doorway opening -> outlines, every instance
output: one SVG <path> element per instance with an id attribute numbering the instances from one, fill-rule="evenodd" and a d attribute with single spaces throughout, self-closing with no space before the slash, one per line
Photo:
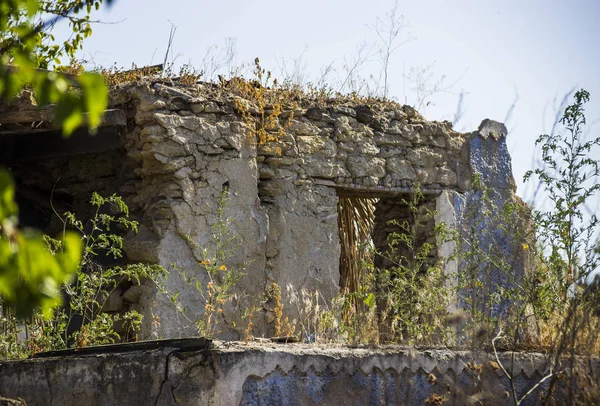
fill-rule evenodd
<path id="1" fill-rule="evenodd" d="M 360 194 L 338 190 L 338 222 L 341 251 L 339 263 L 341 292 L 353 298 L 350 302 L 351 308 L 346 317 L 352 317 L 365 309 L 365 299 L 371 294 L 370 306 L 376 305 L 377 320 L 380 339 L 387 341 L 395 340 L 398 336 L 398 331 L 405 327 L 393 324 L 399 316 L 398 312 L 413 306 L 420 306 L 418 294 L 419 289 L 425 288 L 425 277 L 430 269 L 438 263 L 438 254 L 434 215 L 436 207 L 436 196 L 432 194 L 424 195 L 418 192 Z"/>

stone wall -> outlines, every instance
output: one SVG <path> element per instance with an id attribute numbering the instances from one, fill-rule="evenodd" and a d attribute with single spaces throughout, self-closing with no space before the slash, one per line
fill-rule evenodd
<path id="1" fill-rule="evenodd" d="M 142 238 L 129 244 L 130 258 L 157 262 L 165 266 L 175 262 L 186 270 L 199 272 L 200 248 L 211 248 L 211 226 L 214 222 L 220 193 L 226 186 L 229 196 L 226 214 L 232 218 L 231 228 L 244 240 L 232 264 L 248 261 L 247 276 L 239 284 L 239 294 L 231 304 L 230 323 L 240 325 L 234 309 L 245 308 L 258 301 L 273 281 L 281 287 L 284 305 L 294 317 L 289 295 L 299 289 L 318 290 L 325 300 L 337 295 L 339 287 L 339 243 L 337 225 L 337 202 L 340 191 L 395 196 L 400 192 L 407 193 L 416 181 L 426 193 L 437 193 L 445 189 L 461 191 L 468 189 L 471 176 L 467 146 L 468 136 L 454 132 L 448 123 L 427 122 L 411 108 L 391 104 L 355 105 L 348 103 L 303 102 L 276 145 L 256 145 L 248 138 L 246 125 L 236 110 L 236 96 L 216 91 L 208 85 L 183 89 L 157 84 L 151 87 L 142 84 L 113 90 L 113 106 L 125 106 L 134 125 L 126 135 L 128 156 L 138 161 L 136 174 L 140 177 L 132 196 L 143 217 Z M 144 294 L 143 299 L 150 312 L 161 319 L 161 328 L 152 332 L 157 336 L 173 336 L 184 333 L 182 323 L 163 297 Z M 168 290 L 183 292 L 179 295 L 187 309 L 202 309 L 202 301 L 173 274 L 167 281 Z M 232 330 L 230 337 L 238 337 L 241 331 Z M 190 247 L 188 236 L 198 244 Z"/>
<path id="2" fill-rule="evenodd" d="M 36 160 L 32 174 L 26 156 L 10 166 L 18 181 L 36 188 L 49 195 L 56 179 L 61 178 L 59 192 L 76 201 L 76 211 L 83 211 L 84 196 L 91 191 L 120 194 L 129 205 L 135 219 L 140 221 L 140 233 L 129 236 L 125 246 L 129 260 L 157 263 L 172 270 L 164 284 L 169 292 L 177 292 L 192 321 L 202 313 L 204 301 L 174 270 L 173 265 L 198 278 L 205 287 L 209 279 L 200 265 L 203 250 L 214 250 L 213 230 L 222 193 L 226 191 L 228 202 L 224 210 L 231 230 L 242 242 L 227 264 L 232 270 L 247 264 L 244 275 L 225 310 L 226 328 L 220 336 L 239 339 L 246 325 L 241 319 L 243 310 L 259 304 L 273 282 L 282 288 L 282 300 L 288 316 L 294 317 L 293 293 L 302 288 L 319 292 L 325 302 L 339 293 L 339 266 L 340 244 L 338 235 L 337 204 L 339 195 L 357 194 L 367 197 L 377 197 L 392 205 L 419 182 L 430 206 L 446 214 L 437 218 L 459 228 L 463 209 L 460 202 L 471 193 L 472 173 L 480 170 L 505 199 L 514 199 L 514 183 L 501 125 L 490 121 L 473 133 L 461 134 L 453 131 L 449 122 L 428 122 L 410 107 L 388 102 L 369 101 L 369 105 L 350 100 L 300 100 L 287 123 L 292 111 L 284 111 L 278 126 L 286 126 L 278 142 L 259 146 L 249 139 L 247 123 L 238 110 L 242 105 L 256 114 L 258 107 L 216 85 L 206 84 L 185 87 L 146 82 L 116 86 L 111 91 L 111 106 L 125 112 L 127 124 L 108 133 L 115 139 L 110 148 L 85 151 L 57 160 Z M 120 292 L 116 301 L 139 309 L 145 316 L 142 337 L 180 337 L 195 333 L 194 325 L 180 315 L 167 297 L 148 285 Z M 272 335 L 272 310 L 266 306 L 255 321 L 255 335 Z M 432 224 L 422 241 L 432 240 Z M 492 181 L 494 170 L 502 183 Z M 449 255 L 448 245 L 439 252 Z"/>
<path id="3" fill-rule="evenodd" d="M 30 405 L 151 405 L 328 405 L 332 404 L 389 405 L 421 405 L 437 396 L 444 397 L 446 405 L 461 405 L 479 403 L 490 405 L 507 405 L 513 389 L 491 353 L 439 350 L 419 350 L 396 347 L 366 348 L 345 348 L 290 344 L 248 344 L 181 340 L 177 342 L 155 342 L 84 350 L 66 355 L 57 354 L 28 360 L 0 362 L 0 392 L 2 396 L 23 399 Z M 550 360 L 542 354 L 499 353 L 500 361 L 512 374 L 516 395 L 521 398 L 548 373 Z M 542 404 L 540 397 L 548 388 L 548 380 L 521 404 L 526 405 Z M 577 360 L 592 377 L 600 373 L 598 360 Z M 564 381 L 557 381 L 554 402 L 564 404 Z"/>

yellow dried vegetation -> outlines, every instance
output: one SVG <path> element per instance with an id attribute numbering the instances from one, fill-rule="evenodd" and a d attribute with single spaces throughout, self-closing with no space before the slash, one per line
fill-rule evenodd
<path id="1" fill-rule="evenodd" d="M 162 65 L 158 65 L 142 67 L 138 67 L 133 63 L 130 69 L 117 68 L 116 65 L 108 68 L 101 68 L 99 72 L 105 80 L 108 86 L 112 86 L 120 84 L 136 82 L 142 80 L 169 80 L 176 81 L 179 85 L 186 86 L 191 86 L 196 84 L 200 79 L 202 72 L 197 70 L 189 65 L 185 64 L 175 73 L 171 68 L 164 69 Z"/>
<path id="2" fill-rule="evenodd" d="M 255 58 L 254 79 L 248 80 L 241 77 L 236 77 L 225 83 L 226 88 L 237 96 L 234 100 L 234 107 L 241 116 L 243 121 L 248 129 L 248 136 L 253 143 L 268 148 L 270 144 L 278 142 L 290 125 L 294 115 L 294 110 L 299 107 L 294 100 L 295 92 L 289 87 L 280 85 L 277 80 L 272 78 L 271 72 L 261 67 L 259 58 Z M 281 154 L 280 147 L 275 145 L 271 148 L 277 155 Z"/>

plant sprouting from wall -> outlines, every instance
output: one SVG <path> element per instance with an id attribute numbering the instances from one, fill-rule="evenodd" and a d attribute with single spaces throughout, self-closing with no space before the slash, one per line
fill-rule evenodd
<path id="1" fill-rule="evenodd" d="M 188 236 L 187 241 L 192 249 L 201 249 L 201 259 L 198 264 L 201 271 L 188 272 L 174 264 L 186 284 L 192 287 L 202 300 L 203 304 L 202 316 L 198 319 L 192 319 L 187 310 L 179 300 L 179 292 L 169 295 L 179 312 L 187 320 L 195 325 L 199 335 L 209 338 L 214 338 L 227 324 L 224 313 L 224 307 L 234 299 L 235 294 L 234 289 L 244 274 L 245 269 L 248 264 L 244 263 L 240 269 L 236 269 L 228 265 L 229 259 L 233 257 L 241 244 L 240 238 L 232 232 L 230 219 L 226 217 L 224 212 L 228 201 L 228 189 L 224 188 L 220 195 L 216 219 L 212 227 L 212 244 L 208 247 L 201 247 Z"/>
<path id="2" fill-rule="evenodd" d="M 271 72 L 262 68 L 258 58 L 255 59 L 254 80 L 249 80 L 239 77 L 232 78 L 227 84 L 232 91 L 241 97 L 234 100 L 234 105 L 248 129 L 248 135 L 251 141 L 261 146 L 278 141 L 284 134 L 285 130 L 290 124 L 293 118 L 295 105 L 291 100 L 294 93 L 289 89 L 279 84 L 276 79 L 272 79 Z M 279 147 L 275 147 L 275 153 L 281 154 Z M 285 116 L 284 124 L 280 124 L 280 119 Z M 284 108 L 291 108 L 284 115 Z"/>

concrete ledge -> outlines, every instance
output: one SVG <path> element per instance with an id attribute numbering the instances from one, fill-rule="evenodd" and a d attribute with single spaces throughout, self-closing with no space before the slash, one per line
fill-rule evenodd
<path id="1" fill-rule="evenodd" d="M 448 404 L 464 404 L 471 399 L 485 399 L 485 404 L 506 404 L 506 394 L 511 391 L 509 382 L 493 362 L 493 356 L 487 353 L 443 350 L 418 350 L 394 346 L 373 348 L 347 348 L 298 344 L 216 342 L 201 346 L 185 344 L 185 340 L 179 340 L 179 345 L 141 344 L 122 352 L 87 349 L 87 354 L 76 353 L 0 363 L 0 392 L 1 396 L 22 398 L 30 405 L 161 405 L 184 404 L 244 405 L 391 404 L 422 404 L 434 394 L 446 397 Z M 531 353 L 503 353 L 499 356 L 503 364 L 513 375 L 517 393 L 520 397 L 547 374 L 548 360 L 544 355 Z M 530 396 L 525 404 L 536 404 L 539 400 L 540 389 Z M 600 372 L 598 359 L 588 367 Z"/>

